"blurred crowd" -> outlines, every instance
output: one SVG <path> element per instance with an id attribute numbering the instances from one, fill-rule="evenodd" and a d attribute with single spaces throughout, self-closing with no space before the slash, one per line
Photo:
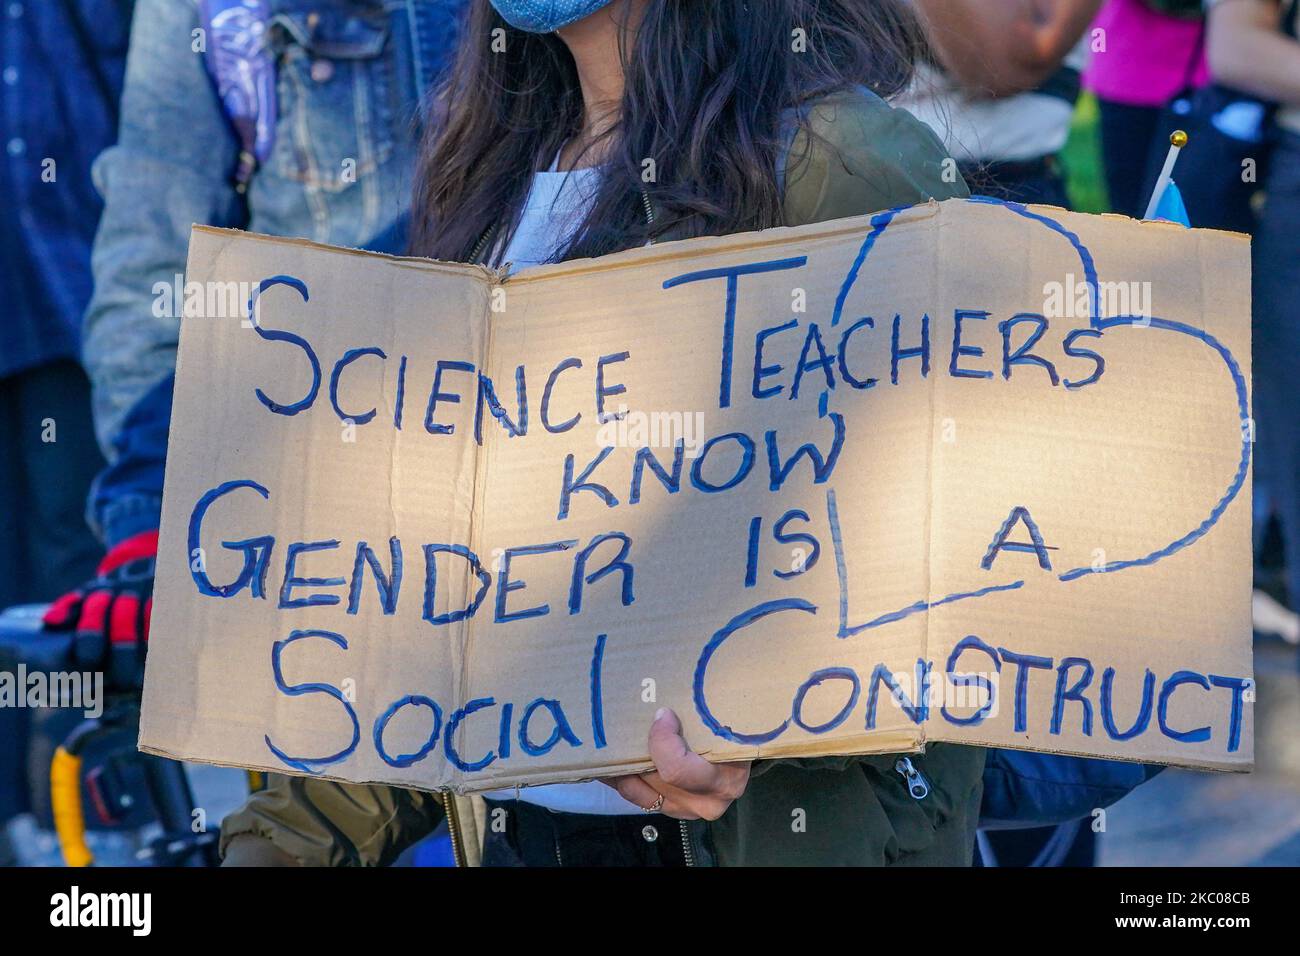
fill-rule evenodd
<path id="1" fill-rule="evenodd" d="M 9 313 L 0 328 L 0 606 L 43 604 L 44 630 L 93 637 L 106 647 L 143 647 L 147 633 L 190 224 L 198 223 L 395 253 L 407 252 L 415 155 L 434 118 L 429 95 L 451 60 L 466 0 L 0 0 L 0 283 Z M 1300 45 L 1295 0 L 912 0 L 930 41 L 914 82 L 891 100 L 933 128 L 973 192 L 1016 201 L 1144 217 L 1175 129 L 1190 134 L 1175 174 L 1190 225 L 1247 232 L 1253 236 L 1254 407 L 1256 420 L 1257 628 L 1296 644 L 1300 631 L 1300 429 L 1294 420 L 1300 383 Z M 1053 852 L 1089 856 L 1088 839 L 1072 835 Z M 0 817 L 9 791 L 21 784 L 0 778 Z"/>

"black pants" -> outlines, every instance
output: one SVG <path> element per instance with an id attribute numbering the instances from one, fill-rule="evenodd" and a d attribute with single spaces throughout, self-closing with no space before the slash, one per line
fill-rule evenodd
<path id="1" fill-rule="evenodd" d="M 1049 156 L 1034 160 L 1014 163 L 992 162 L 973 164 L 961 164 L 960 170 L 974 194 L 983 195 L 1007 201 L 1030 204 L 1042 204 L 1070 208 L 1064 177 L 1055 157 Z"/>
<path id="2" fill-rule="evenodd" d="M 1280 520 L 1284 542 L 1288 604 L 1300 609 L 1300 307 L 1296 289 L 1300 288 L 1300 134 L 1281 133 L 1271 158 L 1263 209 L 1252 248 L 1254 413 L 1257 424 L 1254 471 L 1257 498 L 1272 501 Z"/>
<path id="3" fill-rule="evenodd" d="M 1092 867 L 1097 865 L 1097 834 L 1092 830 L 1090 818 L 1068 822 L 1059 827 L 1045 827 L 985 832 L 977 856 L 978 866 L 1019 867 L 1035 866 L 1054 867 Z M 985 853 L 992 855 L 992 859 L 986 858 Z"/>
<path id="4" fill-rule="evenodd" d="M 85 522 L 85 507 L 90 483 L 103 464 L 93 433 L 89 385 L 82 367 L 66 359 L 0 378 L 0 610 L 13 604 L 49 601 L 91 577 L 103 552 Z"/>
<path id="5" fill-rule="evenodd" d="M 557 812 L 520 800 L 497 801 L 488 799 L 483 866 L 685 866 L 686 854 L 680 821 L 660 814 L 628 815 L 593 815 Z"/>
<path id="6" fill-rule="evenodd" d="M 1148 182 L 1153 183 L 1150 171 L 1162 111 L 1161 107 L 1135 106 L 1099 100 L 1101 148 L 1105 179 L 1112 211 L 1136 218 L 1143 216 L 1148 200 Z M 1161 162 L 1168 147 L 1167 138 L 1158 148 Z"/>

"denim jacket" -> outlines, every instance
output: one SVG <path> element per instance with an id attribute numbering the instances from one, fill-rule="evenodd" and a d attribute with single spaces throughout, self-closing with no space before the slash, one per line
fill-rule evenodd
<path id="1" fill-rule="evenodd" d="M 464 0 L 270 0 L 268 37 L 277 73 L 273 148 L 243 191 L 235 183 L 241 145 L 205 64 L 197 0 L 138 0 L 126 71 L 118 143 L 98 158 L 92 174 L 106 205 L 93 250 L 95 290 L 85 317 L 83 358 L 93 382 L 97 435 L 110 463 L 92 490 L 88 516 L 110 545 L 158 525 L 179 323 L 171 290 L 185 270 L 191 224 L 200 223 L 392 252 L 404 239 L 399 224 L 408 205 L 422 115 L 419 106 L 453 48 Z"/>
<path id="2" fill-rule="evenodd" d="M 6 296 L 4 317 L 0 324 L 0 378 L 53 361 L 77 357 L 82 316 L 91 292 L 90 251 L 101 206 L 88 175 L 95 155 L 113 142 L 133 0 L 3 0 L 0 4 L 0 66 L 4 78 L 0 94 L 0 280 Z"/>

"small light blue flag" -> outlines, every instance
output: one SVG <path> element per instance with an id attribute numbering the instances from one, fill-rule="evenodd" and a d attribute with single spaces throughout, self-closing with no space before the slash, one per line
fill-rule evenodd
<path id="1" fill-rule="evenodd" d="M 1159 200 L 1152 216 L 1153 219 L 1174 222 L 1190 229 L 1191 224 L 1179 189 L 1174 181 L 1170 180 Z"/>

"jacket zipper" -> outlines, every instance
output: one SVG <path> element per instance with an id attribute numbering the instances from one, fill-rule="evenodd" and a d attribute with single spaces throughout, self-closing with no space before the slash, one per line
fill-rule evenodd
<path id="1" fill-rule="evenodd" d="M 489 227 L 482 234 L 471 252 L 467 261 L 471 263 L 479 263 L 482 256 L 491 236 L 495 230 L 495 227 Z"/>
<path id="2" fill-rule="evenodd" d="M 653 226 L 654 222 L 654 215 L 651 200 L 647 190 L 642 186 L 640 191 L 646 222 L 648 226 Z M 650 237 L 648 244 L 653 244 L 654 240 Z"/>
<path id="3" fill-rule="evenodd" d="M 908 789 L 910 796 L 917 800 L 924 799 L 930 792 L 930 785 L 926 778 L 915 766 L 909 757 L 903 756 L 896 761 L 894 769 L 903 777 Z"/>
<path id="4" fill-rule="evenodd" d="M 456 806 L 454 793 L 449 791 L 444 796 L 444 808 L 455 867 L 467 867 L 459 824 L 458 810 Z"/>
<path id="5" fill-rule="evenodd" d="M 689 867 L 695 866 L 695 857 L 690 837 L 688 823 L 686 820 L 678 820 L 683 849 L 685 865 Z"/>

